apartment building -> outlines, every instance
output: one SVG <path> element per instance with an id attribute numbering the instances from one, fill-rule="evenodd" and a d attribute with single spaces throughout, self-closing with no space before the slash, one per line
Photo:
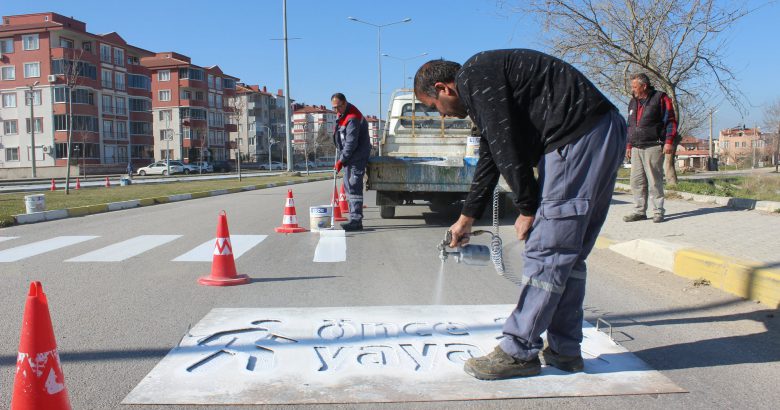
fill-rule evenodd
<path id="1" fill-rule="evenodd" d="M 69 158 L 67 150 L 68 118 L 72 114 L 71 165 L 114 165 L 131 163 L 135 166 L 148 164 L 153 155 L 151 80 L 149 70 L 139 63 L 153 52 L 128 44 L 118 33 L 94 34 L 87 31 L 86 23 L 54 13 L 49 13 L 3 16 L 0 28 L 0 122 L 0 169 L 31 168 L 33 157 L 38 168 L 61 167 L 62 174 Z M 36 140 L 32 145 L 32 129 Z M 34 117 L 31 121 L 31 107 Z"/>
<path id="2" fill-rule="evenodd" d="M 315 158 L 322 156 L 332 156 L 335 152 L 335 148 L 331 138 L 336 125 L 337 113 L 323 106 L 295 105 L 293 113 L 293 143 L 296 150 L 303 151 L 304 149 Z"/>
<path id="3" fill-rule="evenodd" d="M 747 165 L 760 166 L 770 163 L 772 157 L 771 152 L 771 144 L 766 141 L 759 128 L 747 128 L 743 125 L 737 127 L 721 130 L 719 134 L 718 147 L 719 149 L 720 163 L 728 165 L 742 164 Z"/>
<path id="4" fill-rule="evenodd" d="M 236 91 L 237 107 L 241 108 L 238 118 L 238 128 L 236 144 L 242 154 L 242 160 L 253 162 L 264 162 L 268 160 L 269 148 L 273 159 L 281 161 L 283 156 L 285 135 L 285 112 L 284 108 L 285 98 L 281 89 L 275 94 L 270 93 L 265 85 L 261 88 L 257 85 L 249 85 L 238 83 Z M 269 139 L 274 142 L 269 145 Z"/>
<path id="5" fill-rule="evenodd" d="M 204 67 L 193 64 L 188 56 L 174 52 L 160 52 L 141 60 L 141 64 L 150 71 L 152 80 L 152 107 L 154 114 L 153 128 L 154 134 L 154 155 L 156 160 L 173 159 L 185 162 L 224 160 L 229 159 L 229 133 L 237 131 L 234 102 L 238 78 L 225 74 L 218 66 Z"/>

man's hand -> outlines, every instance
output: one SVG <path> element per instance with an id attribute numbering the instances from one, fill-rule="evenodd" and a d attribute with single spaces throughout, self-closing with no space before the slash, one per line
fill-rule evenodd
<path id="1" fill-rule="evenodd" d="M 521 240 L 527 240 L 531 228 L 534 221 L 534 216 L 529 216 L 519 215 L 515 222 L 514 226 L 516 230 L 518 239 Z"/>
<path id="2" fill-rule="evenodd" d="M 625 157 L 627 161 L 630 161 L 631 159 L 631 148 L 627 148 L 626 150 Z"/>
<path id="3" fill-rule="evenodd" d="M 454 248 L 460 244 L 468 243 L 469 238 L 475 218 L 461 215 L 457 221 L 450 227 L 450 231 L 452 234 L 452 239 L 449 245 L 450 248 Z"/>
<path id="4" fill-rule="evenodd" d="M 672 144 L 665 144 L 663 148 L 663 153 L 666 154 L 672 154 L 674 153 L 673 146 Z"/>
<path id="5" fill-rule="evenodd" d="M 334 167 L 334 171 L 335 170 L 337 174 L 340 172 L 343 167 L 343 164 L 341 160 L 339 160 L 335 163 Z"/>

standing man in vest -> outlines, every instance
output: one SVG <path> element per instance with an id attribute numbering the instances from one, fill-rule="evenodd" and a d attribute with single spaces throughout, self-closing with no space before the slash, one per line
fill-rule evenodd
<path id="1" fill-rule="evenodd" d="M 468 359 L 463 370 L 476 378 L 489 380 L 538 375 L 541 371 L 539 354 L 543 346 L 541 335 L 546 329 L 549 346 L 541 352 L 547 364 L 568 372 L 579 372 L 585 368 L 581 353 L 583 308 L 587 274 L 586 261 L 607 215 L 619 166 L 623 159 L 626 141 L 626 122 L 614 106 L 583 74 L 564 61 L 534 50 L 519 49 L 485 51 L 473 56 L 463 64 L 441 60 L 428 61 L 418 70 L 414 82 L 415 95 L 423 104 L 435 107 L 441 114 L 462 118 L 470 116 L 481 133 L 479 155 L 471 187 L 458 220 L 451 226 L 452 240 L 450 247 L 468 241 L 474 221 L 481 215 L 490 201 L 499 177 L 503 176 L 514 194 L 514 204 L 520 214 L 514 224 L 518 239 L 524 240 L 522 284 L 517 305 L 503 325 L 503 337 L 497 347 L 486 356 Z M 538 168 L 538 179 L 534 174 L 534 167 Z"/>
<path id="2" fill-rule="evenodd" d="M 648 196 L 651 196 L 654 215 L 653 222 L 659 223 L 664 221 L 665 208 L 664 210 L 663 170 L 664 154 L 672 154 L 677 132 L 677 123 L 671 99 L 663 92 L 655 90 L 650 83 L 649 77 L 643 73 L 631 75 L 632 98 L 629 104 L 628 119 L 628 144 L 625 157 L 631 161 L 630 183 L 635 205 L 634 212 L 623 217 L 625 222 L 633 222 L 647 219 Z"/>
<path id="3" fill-rule="evenodd" d="M 344 169 L 344 185 L 349 205 L 350 221 L 341 225 L 345 231 L 359 231 L 363 229 L 362 221 L 363 217 L 363 181 L 371 147 L 367 121 L 356 107 L 349 103 L 343 93 L 336 93 L 331 97 L 332 109 L 338 113 L 337 122 L 333 138 L 338 152 L 335 167 L 337 173 Z"/>

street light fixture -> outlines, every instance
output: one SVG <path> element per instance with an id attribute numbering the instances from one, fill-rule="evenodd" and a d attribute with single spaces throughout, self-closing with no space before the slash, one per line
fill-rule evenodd
<path id="1" fill-rule="evenodd" d="M 381 29 L 388 26 L 403 23 L 411 22 L 412 18 L 406 18 L 402 20 L 390 23 L 382 24 L 376 24 L 361 20 L 351 16 L 347 17 L 349 20 L 365 24 L 377 28 L 377 41 L 378 47 L 377 51 L 378 71 L 378 108 L 379 114 L 378 112 L 379 119 L 377 132 L 382 126 L 382 85 L 381 72 L 382 74 L 381 65 Z M 381 143 L 379 149 L 380 150 L 379 154 L 381 155 Z"/>
<path id="2" fill-rule="evenodd" d="M 403 67 L 403 88 L 406 89 L 406 78 L 407 80 L 406 73 L 406 62 L 410 60 L 414 59 L 428 55 L 428 54 L 429 53 L 425 52 L 424 53 L 410 57 L 403 58 L 387 54 L 382 54 L 382 56 L 402 61 Z"/>

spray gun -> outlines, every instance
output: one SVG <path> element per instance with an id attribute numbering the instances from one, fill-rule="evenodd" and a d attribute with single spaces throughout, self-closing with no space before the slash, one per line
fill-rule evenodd
<path id="1" fill-rule="evenodd" d="M 467 265 L 478 266 L 483 266 L 489 264 L 491 260 L 499 273 L 503 272 L 502 247 L 500 237 L 486 230 L 478 230 L 471 233 L 471 236 L 477 236 L 483 234 L 491 235 L 492 238 L 490 247 L 484 245 L 470 244 L 463 246 L 458 245 L 453 252 L 446 249 L 452 240 L 452 232 L 448 230 L 444 238 L 437 247 L 439 251 L 439 257 L 443 262 L 447 260 L 449 256 L 453 257 L 457 263 L 463 263 Z"/>

